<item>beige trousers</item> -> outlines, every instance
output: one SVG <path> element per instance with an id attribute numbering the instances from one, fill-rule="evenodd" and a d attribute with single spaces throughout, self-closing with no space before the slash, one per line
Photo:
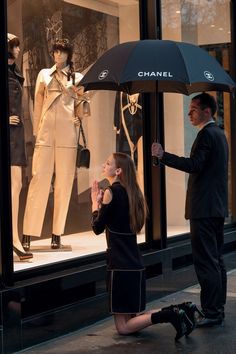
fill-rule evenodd
<path id="1" fill-rule="evenodd" d="M 55 173 L 55 177 L 53 186 L 54 196 L 53 226 L 52 233 L 56 235 L 62 235 L 64 231 L 72 188 L 75 175 L 75 171 L 77 148 L 61 147 L 54 147 L 36 146 L 34 152 L 32 170 L 32 178 L 29 187 L 24 218 L 23 231 L 24 235 L 35 236 L 40 237 L 42 229 L 49 195 L 52 181 L 53 174 Z"/>

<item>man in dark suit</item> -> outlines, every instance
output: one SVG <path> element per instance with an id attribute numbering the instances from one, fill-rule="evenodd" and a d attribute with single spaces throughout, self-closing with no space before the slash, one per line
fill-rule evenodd
<path id="1" fill-rule="evenodd" d="M 226 300 L 226 289 L 227 279 L 226 272 L 222 255 L 223 251 L 224 237 L 223 229 L 224 227 L 224 220 L 228 212 L 227 204 L 228 156 L 228 146 L 226 138 L 222 129 L 217 126 L 213 117 L 216 111 L 217 107 L 214 97 L 206 93 L 202 93 L 194 97 L 191 102 L 188 115 L 192 125 L 200 129 L 200 130 L 193 144 L 189 158 L 177 156 L 164 151 L 161 145 L 157 142 L 152 144 L 152 155 L 157 157 L 161 163 L 173 168 L 189 173 L 186 201 L 185 217 L 190 220 L 190 229 L 193 259 L 195 269 L 201 289 L 200 299 L 203 312 L 205 317 L 198 321 L 198 327 L 207 327 L 220 324 L 224 317 L 224 307 Z"/>

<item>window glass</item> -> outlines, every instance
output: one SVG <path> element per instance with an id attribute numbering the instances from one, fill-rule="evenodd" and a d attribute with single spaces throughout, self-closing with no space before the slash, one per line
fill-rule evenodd
<path id="1" fill-rule="evenodd" d="M 201 46 L 217 59 L 227 71 L 229 68 L 229 49 L 231 40 L 230 25 L 230 1 L 226 0 L 199 1 L 189 0 L 162 0 L 162 35 L 163 39 L 167 39 L 192 43 Z M 189 97 L 182 95 L 165 93 L 164 98 L 165 140 L 165 150 L 181 156 L 189 156 L 192 144 L 197 134 L 197 129 L 191 126 L 188 119 L 188 109 L 191 98 L 195 95 Z M 167 214 L 167 233 L 169 237 L 189 232 L 189 224 L 184 217 L 186 189 L 188 175 L 174 169 L 166 168 Z M 217 99 L 218 104 L 217 119 L 217 123 L 224 129 L 230 146 L 230 95 L 227 93 L 219 93 L 211 92 Z M 229 204 L 230 216 L 227 222 L 232 219 L 231 206 L 231 198 L 232 192 L 230 174 L 230 164 L 229 166 Z"/>
<path id="2" fill-rule="evenodd" d="M 73 63 L 75 71 L 84 74 L 95 61 L 108 49 L 119 43 L 139 39 L 139 0 L 43 0 L 8 0 L 8 32 L 16 35 L 20 41 L 20 54 L 16 62 L 25 79 L 22 87 L 23 109 L 21 120 L 24 125 L 24 131 L 27 166 L 14 166 L 17 174 L 12 176 L 12 186 L 18 181 L 13 225 L 14 243 L 19 249 L 23 234 L 30 237 L 30 250 L 34 257 L 27 262 L 22 262 L 14 255 L 14 267 L 16 271 L 104 251 L 106 247 L 105 235 L 94 236 L 90 224 L 91 214 L 90 189 L 92 181 L 98 180 L 103 188 L 107 185 L 102 176 L 102 164 L 113 151 L 122 151 L 130 154 L 136 163 L 140 185 L 143 190 L 142 110 L 140 95 L 129 95 L 108 91 L 90 92 L 86 97 L 88 101 L 80 110 L 83 120 L 83 128 L 91 156 L 89 168 L 77 168 L 73 174 L 73 165 L 75 150 L 74 133 L 78 134 L 78 129 L 68 130 L 68 111 L 71 97 L 64 96 L 63 100 L 56 95 L 59 86 L 62 91 L 69 85 L 63 75 L 51 80 L 54 71 L 55 57 L 52 56 L 54 43 L 58 39 L 68 38 L 73 47 Z M 61 240 L 63 246 L 59 249 L 51 249 L 51 234 L 62 235 Z M 138 242 L 145 242 L 144 230 L 138 237 Z M 47 123 L 43 122 L 42 117 L 47 117 Z M 16 202 L 20 195 L 19 208 Z M 42 68 L 48 71 L 41 72 Z"/>

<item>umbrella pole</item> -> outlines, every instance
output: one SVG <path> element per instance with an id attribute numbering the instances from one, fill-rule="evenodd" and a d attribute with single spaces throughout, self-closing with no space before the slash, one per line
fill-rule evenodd
<path id="1" fill-rule="evenodd" d="M 157 142 L 158 140 L 157 134 L 158 136 L 157 129 L 157 125 L 158 109 L 158 95 L 157 97 L 158 91 L 158 82 L 156 79 L 155 87 L 156 85 L 155 94 L 155 110 L 154 119 L 154 142 Z M 154 166 L 158 166 L 159 164 L 159 160 L 157 156 L 152 156 L 152 165 Z"/>

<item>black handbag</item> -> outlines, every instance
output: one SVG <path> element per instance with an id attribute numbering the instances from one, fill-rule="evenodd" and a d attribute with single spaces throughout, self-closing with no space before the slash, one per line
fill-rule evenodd
<path id="1" fill-rule="evenodd" d="M 78 120 L 80 120 L 79 135 L 78 140 L 77 155 L 76 164 L 77 168 L 82 168 L 80 167 L 89 168 L 90 164 L 90 152 L 88 148 L 86 146 L 86 140 L 83 128 L 81 119 Z M 80 144 L 80 135 L 82 135 L 83 145 Z"/>

